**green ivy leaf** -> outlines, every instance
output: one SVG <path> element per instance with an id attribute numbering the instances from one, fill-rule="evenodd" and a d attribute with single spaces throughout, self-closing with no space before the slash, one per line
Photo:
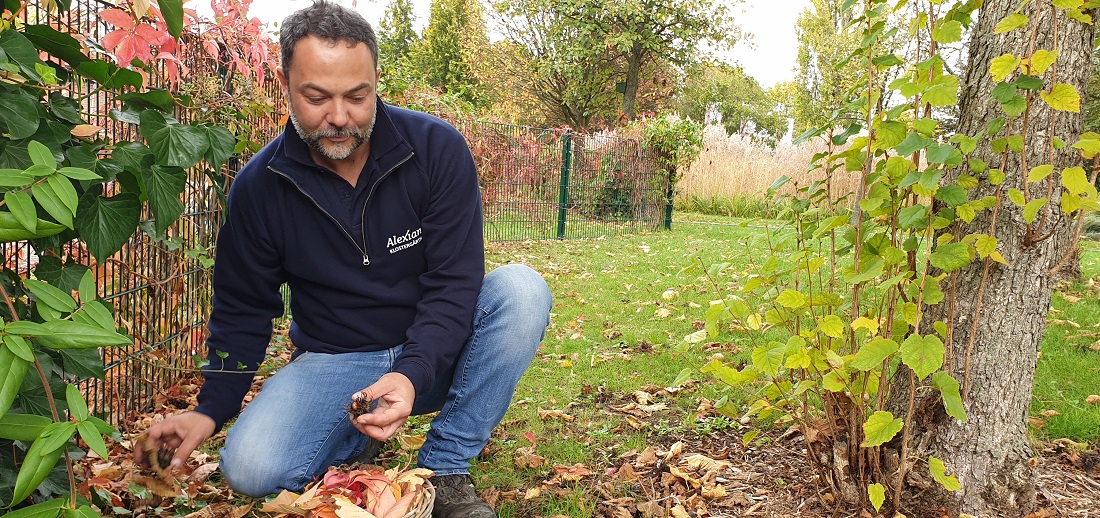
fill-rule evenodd
<path id="1" fill-rule="evenodd" d="M 903 420 L 899 418 L 894 418 L 890 412 L 886 411 L 875 411 L 867 420 L 863 426 L 865 440 L 861 443 L 860 447 L 871 447 L 878 446 L 887 442 L 893 438 L 903 427 Z"/>
<path id="2" fill-rule="evenodd" d="M 1033 223 L 1038 213 L 1046 204 L 1048 202 L 1048 198 L 1039 198 L 1037 199 L 1033 199 L 1024 206 L 1023 215 L 1025 222 L 1029 224 Z"/>
<path id="3" fill-rule="evenodd" d="M 868 495 L 870 500 L 876 511 L 880 510 L 885 500 L 885 487 L 879 483 L 873 483 L 868 486 Z"/>
<path id="4" fill-rule="evenodd" d="M 38 220 L 37 216 L 36 207 L 30 194 L 25 191 L 9 191 L 4 194 L 4 200 L 11 213 L 14 217 L 28 232 L 33 233 L 37 232 L 37 224 Z"/>
<path id="5" fill-rule="evenodd" d="M 1080 95 L 1074 87 L 1068 84 L 1061 83 L 1053 85 L 1050 92 L 1043 91 L 1039 94 L 1045 102 L 1055 110 L 1080 113 Z"/>
<path id="6" fill-rule="evenodd" d="M 946 467 L 943 461 L 935 457 L 929 457 L 929 466 L 930 472 L 934 479 L 944 487 L 947 491 L 957 491 L 961 489 L 961 485 L 955 475 L 946 475 Z"/>
<path id="7" fill-rule="evenodd" d="M 102 262 L 121 249 L 134 233 L 140 218 L 142 204 L 134 193 L 122 193 L 109 198 L 104 198 L 90 190 L 82 197 L 77 216 L 77 230 L 85 241 L 91 254 L 97 261 Z"/>
<path id="8" fill-rule="evenodd" d="M 941 371 L 936 371 L 932 377 L 932 383 L 934 388 L 940 392 L 943 399 L 946 412 L 951 416 L 961 422 L 966 422 L 967 418 L 966 413 L 961 397 L 959 383 L 948 373 Z"/>
<path id="9" fill-rule="evenodd" d="M 1067 168 L 1062 171 L 1061 183 L 1069 192 L 1072 196 L 1079 196 L 1084 193 L 1090 191 L 1095 192 L 1095 188 L 1088 179 L 1085 170 L 1081 167 L 1075 166 Z"/>
<path id="10" fill-rule="evenodd" d="M 869 371 L 878 369 L 882 367 L 882 362 L 888 357 L 893 354 L 899 349 L 899 345 L 892 339 L 879 337 L 863 345 L 856 354 L 853 359 L 848 362 L 849 367 L 862 371 Z"/>
<path id="11" fill-rule="evenodd" d="M 1014 30 L 1025 26 L 1028 24 L 1029 20 L 1028 16 L 1020 13 L 1014 13 L 1000 20 L 994 29 L 994 34 L 1000 34 Z"/>
<path id="12" fill-rule="evenodd" d="M 206 133 L 207 139 L 209 142 L 209 147 L 205 155 L 205 159 L 210 165 L 212 169 L 216 171 L 233 156 L 237 142 L 236 137 L 227 129 L 220 126 L 206 125 L 201 127 Z"/>
<path id="13" fill-rule="evenodd" d="M 945 347 L 941 340 L 934 335 L 927 335 L 923 337 L 914 334 L 906 338 L 900 346 L 903 363 L 911 369 L 917 375 L 918 379 L 922 380 L 942 366 L 945 352 Z"/>
<path id="14" fill-rule="evenodd" d="M 61 357 L 63 367 L 65 372 L 80 379 L 87 379 L 92 378 L 101 379 L 105 379 L 105 367 L 99 349 L 93 348 L 88 348 L 84 349 L 62 349 L 58 351 Z"/>
<path id="15" fill-rule="evenodd" d="M 38 131 L 41 119 L 38 110 L 38 103 L 25 95 L 13 94 L 2 94 L 0 98 L 0 102 L 4 107 L 4 123 L 7 127 L 8 136 L 13 140 L 21 140 L 33 136 Z"/>
<path id="16" fill-rule="evenodd" d="M 998 82 L 1003 81 L 1016 70 L 1020 63 L 1020 58 L 1013 54 L 1004 54 L 991 61 L 989 70 L 993 80 Z"/>
<path id="17" fill-rule="evenodd" d="M 163 167 L 154 165 L 148 171 L 143 173 L 149 204 L 155 218 L 155 228 L 157 236 L 162 236 L 167 228 L 173 224 L 182 213 L 184 208 L 180 200 L 180 196 L 185 187 L 187 174 L 183 169 L 174 167 Z"/>
<path id="18" fill-rule="evenodd" d="M 140 131 L 148 143 L 149 147 L 158 158 L 158 162 L 166 165 L 187 168 L 196 165 L 203 159 L 209 145 L 206 131 L 197 127 L 175 123 L 169 124 L 161 113 L 154 110 L 144 110 L 140 116 Z"/>

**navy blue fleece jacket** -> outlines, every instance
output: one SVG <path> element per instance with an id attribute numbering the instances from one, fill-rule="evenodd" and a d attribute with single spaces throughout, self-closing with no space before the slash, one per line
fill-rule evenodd
<path id="1" fill-rule="evenodd" d="M 290 286 L 293 322 L 288 335 L 298 350 L 329 353 L 382 350 L 405 344 L 392 370 L 406 375 L 419 395 L 431 387 L 437 373 L 451 366 L 468 336 L 475 304 L 484 274 L 483 220 L 476 168 L 464 137 L 448 123 L 427 114 L 384 105 L 379 99 L 369 158 L 355 187 L 313 162 L 305 145 L 291 124 L 247 163 L 234 180 L 229 194 L 228 215 L 218 236 L 213 277 L 214 295 L 207 342 L 209 363 L 195 410 L 214 419 L 218 429 L 240 411 L 242 401 L 252 382 L 253 372 L 263 359 L 272 334 L 272 320 L 284 314 L 279 288 L 284 282 Z M 364 388 L 376 380 L 363 379 Z"/>

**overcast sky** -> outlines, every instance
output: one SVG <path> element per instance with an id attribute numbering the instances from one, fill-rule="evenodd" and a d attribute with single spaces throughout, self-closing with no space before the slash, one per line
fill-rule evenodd
<path id="1" fill-rule="evenodd" d="M 738 63 L 764 87 L 792 78 L 797 54 L 797 44 L 794 27 L 799 14 L 810 5 L 810 0 L 746 0 L 733 9 L 734 20 L 750 35 L 721 57 L 726 61 Z M 250 14 L 269 24 L 279 23 L 291 12 L 312 4 L 312 0 L 254 0 Z M 372 25 L 377 26 L 390 0 L 358 0 L 356 7 Z M 420 30 L 427 24 L 431 0 L 412 0 L 416 17 L 415 27 Z M 206 0 L 191 0 L 191 4 L 198 6 L 201 13 Z M 354 0 L 337 0 L 342 4 L 350 6 Z"/>

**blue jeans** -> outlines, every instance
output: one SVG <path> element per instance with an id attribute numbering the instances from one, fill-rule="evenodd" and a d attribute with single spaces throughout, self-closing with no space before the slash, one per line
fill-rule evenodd
<path id="1" fill-rule="evenodd" d="M 353 395 L 387 373 L 401 351 L 401 347 L 383 351 L 339 354 L 303 353 L 265 382 L 262 389 L 229 429 L 225 445 L 221 450 L 221 470 L 231 489 L 257 498 L 286 489 L 298 491 L 333 465 L 356 458 L 367 445 L 368 438 L 353 427 L 345 408 Z M 418 466 L 432 470 L 438 475 L 468 473 L 471 459 L 481 452 L 510 405 L 516 384 L 531 362 L 547 327 L 553 298 L 540 274 L 523 265 L 507 265 L 490 272 L 484 279 L 473 320 L 472 331 L 452 370 L 438 375 L 434 386 L 415 400 L 413 414 L 418 415 L 439 411 L 418 455 Z"/>

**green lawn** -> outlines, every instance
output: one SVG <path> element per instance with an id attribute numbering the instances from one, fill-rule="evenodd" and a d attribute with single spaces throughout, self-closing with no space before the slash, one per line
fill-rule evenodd
<path id="1" fill-rule="evenodd" d="M 751 236 L 764 231 L 756 223 L 744 228 L 737 219 L 677 213 L 671 232 L 598 239 L 491 244 L 488 257 L 490 267 L 513 262 L 527 263 L 545 275 L 556 301 L 542 351 L 519 386 L 516 401 L 476 470 L 480 486 L 514 494 L 497 502 L 502 516 L 591 516 L 600 497 L 580 490 L 541 494 L 528 499 L 514 497 L 555 477 L 553 466 L 566 467 L 579 464 L 596 473 L 619 465 L 618 456 L 662 438 L 672 441 L 706 434 L 729 433 L 732 441 L 739 437 L 738 424 L 724 417 L 698 417 L 696 408 L 723 395 L 721 390 L 697 370 L 713 357 L 738 358 L 748 346 L 747 337 L 740 343 L 685 344 L 683 337 L 697 330 L 708 303 L 729 293 L 747 271 L 747 260 L 759 254 L 746 248 Z M 1078 441 L 1095 441 L 1100 430 L 1100 405 L 1085 404 L 1085 397 L 1100 390 L 1100 352 L 1088 348 L 1100 340 L 1100 288 L 1082 282 L 1055 296 L 1053 322 L 1043 343 L 1031 415 L 1044 421 L 1033 430 L 1039 440 L 1065 437 Z M 611 407 L 639 401 L 637 391 L 650 393 L 655 410 L 635 422 Z M 1088 245 L 1083 260 L 1085 278 L 1100 276 L 1100 250 Z M 732 266 L 709 279 L 698 265 L 728 262 Z M 528 467 L 529 453 L 546 459 L 543 465 Z M 661 391 L 687 379 L 682 390 Z M 1058 415 L 1041 416 L 1045 410 L 1056 410 Z"/>

